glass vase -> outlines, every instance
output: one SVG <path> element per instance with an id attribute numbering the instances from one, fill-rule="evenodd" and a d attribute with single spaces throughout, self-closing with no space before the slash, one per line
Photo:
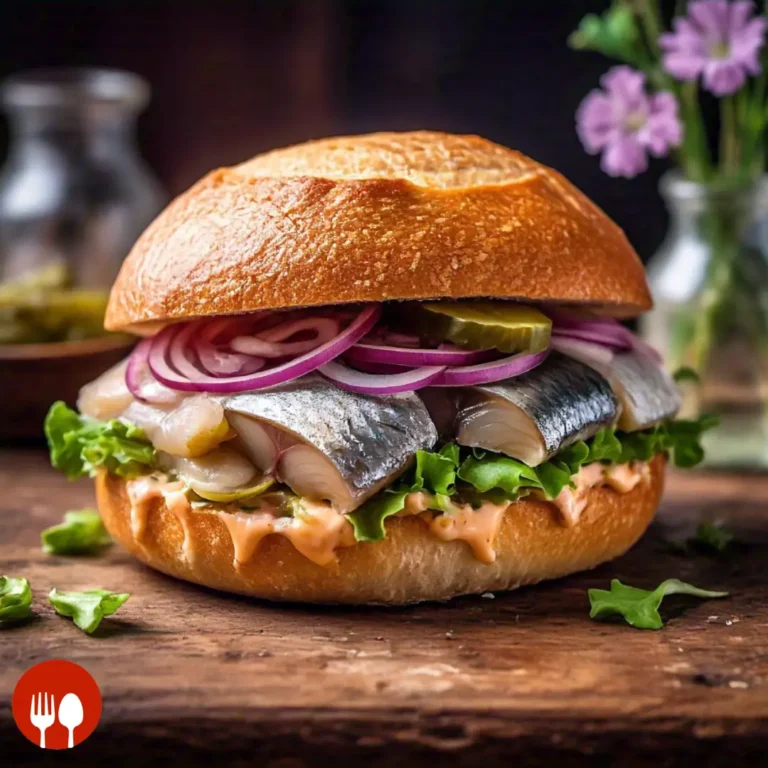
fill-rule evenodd
<path id="1" fill-rule="evenodd" d="M 701 185 L 671 173 L 662 179 L 660 189 L 670 213 L 670 226 L 666 238 L 648 265 L 648 276 L 656 308 L 641 320 L 641 330 L 646 339 L 661 351 L 671 371 L 687 366 L 698 374 L 698 380 L 681 383 L 684 393 L 683 416 L 688 417 L 714 412 L 720 415 L 720 425 L 706 436 L 708 466 L 750 469 L 768 469 L 768 183 L 764 177 L 747 186 Z"/>

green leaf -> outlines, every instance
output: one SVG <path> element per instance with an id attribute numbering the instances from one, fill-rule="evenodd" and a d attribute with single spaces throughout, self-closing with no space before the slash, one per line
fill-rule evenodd
<path id="1" fill-rule="evenodd" d="M 386 534 L 384 523 L 386 519 L 402 510 L 405 505 L 405 500 L 410 490 L 387 490 L 378 494 L 353 512 L 347 515 L 348 520 L 352 523 L 356 540 L 360 542 L 382 541 Z"/>
<path id="2" fill-rule="evenodd" d="M 717 422 L 706 416 L 696 421 L 668 422 L 645 431 L 627 434 L 604 428 L 588 441 L 578 441 L 538 467 L 531 467 L 504 455 L 474 448 L 462 448 L 454 443 L 445 444 L 438 452 L 418 451 L 413 471 L 392 488 L 384 490 L 348 516 L 354 527 L 357 541 L 377 541 L 385 536 L 384 521 L 404 508 L 407 493 L 422 490 L 430 496 L 430 508 L 450 513 L 456 506 L 449 500 L 460 482 L 459 495 L 465 503 L 469 498 L 478 505 L 492 493 L 496 504 L 503 499 L 515 500 L 535 490 L 543 491 L 547 498 L 555 498 L 565 487 L 573 484 L 572 479 L 582 466 L 593 462 L 622 463 L 636 460 L 647 461 L 659 453 L 670 452 L 677 466 L 692 466 L 703 458 L 700 440 L 702 433 Z"/>
<path id="3" fill-rule="evenodd" d="M 614 429 L 603 429 L 596 433 L 589 443 L 589 456 L 581 463 L 589 463 L 597 461 L 605 461 L 613 463 L 619 462 L 622 452 L 622 444 L 620 440 L 616 435 Z"/>
<path id="4" fill-rule="evenodd" d="M 719 552 L 724 552 L 734 540 L 734 535 L 721 526 L 714 523 L 705 522 L 698 525 L 694 536 L 691 542 L 692 543 L 701 547 Z"/>
<path id="5" fill-rule="evenodd" d="M 554 461 L 550 461 L 538 466 L 535 471 L 541 488 L 542 488 L 549 499 L 553 499 L 557 497 L 565 487 L 572 485 L 572 479 L 573 473 L 567 464 Z"/>
<path id="6" fill-rule="evenodd" d="M 495 488 L 502 489 L 513 497 L 517 494 L 521 487 L 541 487 L 536 470 L 514 459 L 498 454 L 488 454 L 484 459 L 478 459 L 472 454 L 462 463 L 458 473 L 458 477 L 472 486 L 481 493 Z"/>
<path id="7" fill-rule="evenodd" d="M 600 16 L 589 14 L 583 18 L 576 31 L 571 34 L 568 40 L 569 46 L 577 50 L 587 50 L 596 51 L 610 57 L 637 64 L 639 55 L 638 46 L 640 39 L 639 32 L 635 16 L 625 4 L 615 3 Z"/>
<path id="8" fill-rule="evenodd" d="M 610 591 L 589 588 L 588 593 L 591 607 L 590 618 L 599 620 L 620 614 L 631 626 L 641 629 L 660 629 L 664 624 L 657 610 L 665 596 L 675 594 L 685 594 L 707 599 L 725 597 L 729 593 L 704 590 L 676 579 L 669 579 L 663 582 L 652 592 L 622 584 L 618 579 L 611 580 Z"/>
<path id="9" fill-rule="evenodd" d="M 96 552 L 112 543 L 111 539 L 104 526 L 98 512 L 92 509 L 65 512 L 63 523 L 44 529 L 41 535 L 42 548 L 46 553 L 63 555 L 78 554 L 87 554 Z"/>
<path id="10" fill-rule="evenodd" d="M 411 490 L 419 490 L 426 488 L 442 494 L 449 495 L 453 493 L 456 477 L 456 468 L 457 464 L 453 456 L 453 451 L 445 454 L 419 450 L 416 454 L 415 478 Z M 454 445 L 457 459 L 459 447 Z"/>
<path id="11" fill-rule="evenodd" d="M 107 422 L 102 422 L 82 416 L 59 401 L 51 406 L 45 421 L 45 434 L 49 443 L 51 462 L 54 467 L 61 470 L 70 480 L 86 475 L 95 476 L 100 468 L 123 477 L 134 477 L 155 464 L 156 452 L 142 430 L 132 424 L 115 419 Z"/>
<path id="12" fill-rule="evenodd" d="M 49 600 L 58 614 L 67 617 L 73 618 L 75 625 L 88 634 L 93 633 L 104 617 L 114 614 L 130 597 L 130 593 L 114 593 L 107 590 L 100 589 L 81 592 L 58 592 L 54 587 L 49 594 Z"/>
<path id="13" fill-rule="evenodd" d="M 28 579 L 21 577 L 0 576 L 0 623 L 20 620 L 26 618 L 32 614 L 31 608 L 32 594 Z"/>
<path id="14" fill-rule="evenodd" d="M 688 366 L 682 366 L 673 373 L 673 380 L 678 383 L 688 382 L 699 383 L 700 379 L 699 374 L 692 368 Z"/>

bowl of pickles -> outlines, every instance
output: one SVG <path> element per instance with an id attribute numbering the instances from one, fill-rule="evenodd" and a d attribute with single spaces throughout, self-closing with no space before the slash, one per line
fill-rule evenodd
<path id="1" fill-rule="evenodd" d="M 122 334 L 106 334 L 102 324 L 108 296 L 108 290 L 74 288 L 64 265 L 54 264 L 24 274 L 19 278 L 0 282 L 0 440 L 41 437 L 42 421 L 49 404 L 58 398 L 74 403 L 80 387 L 123 358 L 134 341 L 132 337 Z"/>

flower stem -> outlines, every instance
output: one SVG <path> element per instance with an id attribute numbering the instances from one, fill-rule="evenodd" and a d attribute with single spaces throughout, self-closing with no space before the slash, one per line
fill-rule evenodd
<path id="1" fill-rule="evenodd" d="M 720 105 L 721 115 L 720 142 L 720 169 L 724 177 L 733 176 L 738 171 L 739 159 L 739 145 L 737 113 L 735 99 L 732 95 L 721 99 Z"/>
<path id="2" fill-rule="evenodd" d="M 706 133 L 698 99 L 698 89 L 695 82 L 685 83 L 678 83 L 665 72 L 661 65 L 662 52 L 658 42 L 664 28 L 657 0 L 638 0 L 636 11 L 641 22 L 650 58 L 654 63 L 649 72 L 650 79 L 658 89 L 670 91 L 676 97 L 680 110 L 684 131 L 682 145 L 676 155 L 678 161 L 689 179 L 700 182 L 706 182 L 712 176 L 712 161 L 707 143 Z"/>

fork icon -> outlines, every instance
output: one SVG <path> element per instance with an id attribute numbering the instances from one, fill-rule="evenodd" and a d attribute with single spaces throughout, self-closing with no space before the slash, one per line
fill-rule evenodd
<path id="1" fill-rule="evenodd" d="M 47 693 L 38 693 L 36 702 L 34 693 L 31 698 L 30 719 L 32 724 L 40 731 L 40 748 L 46 748 L 45 739 L 45 731 L 56 721 L 55 710 L 54 696 Z"/>

